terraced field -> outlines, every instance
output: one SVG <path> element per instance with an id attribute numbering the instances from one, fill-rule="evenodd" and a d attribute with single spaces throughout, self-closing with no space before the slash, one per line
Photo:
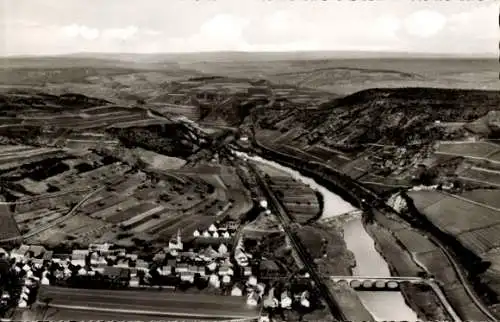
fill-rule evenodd
<path id="1" fill-rule="evenodd" d="M 462 143 L 440 143 L 435 153 L 442 154 L 447 154 L 460 156 L 474 158 L 487 158 L 488 156 L 500 151 L 500 146 L 492 143 L 486 142 L 466 142 Z"/>

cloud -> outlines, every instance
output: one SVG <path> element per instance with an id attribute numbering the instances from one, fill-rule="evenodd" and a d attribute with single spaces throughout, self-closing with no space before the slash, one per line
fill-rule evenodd
<path id="1" fill-rule="evenodd" d="M 118 28 L 106 29 L 102 31 L 102 37 L 104 38 L 111 39 L 126 40 L 134 36 L 139 32 L 139 28 L 135 26 L 127 26 L 129 27 L 122 28 Z"/>
<path id="2" fill-rule="evenodd" d="M 441 31 L 446 24 L 447 18 L 443 15 L 438 12 L 429 10 L 420 10 L 411 14 L 405 19 L 404 24 L 407 32 L 412 35 L 425 38 L 430 37 L 436 34 Z"/>
<path id="3" fill-rule="evenodd" d="M 100 36 L 100 32 L 98 29 L 85 26 L 83 25 L 73 24 L 71 25 L 65 26 L 61 28 L 62 32 L 67 36 L 71 38 L 76 38 L 80 37 L 85 39 L 88 40 L 92 40 L 96 39 Z"/>

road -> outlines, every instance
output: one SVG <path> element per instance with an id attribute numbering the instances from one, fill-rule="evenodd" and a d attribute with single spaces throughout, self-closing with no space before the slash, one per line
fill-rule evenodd
<path id="1" fill-rule="evenodd" d="M 133 315 L 134 314 L 191 318 L 199 318 L 241 319 L 258 317 L 259 308 L 247 306 L 245 297 L 222 296 L 198 294 L 172 293 L 167 291 L 147 290 L 138 291 L 132 290 L 99 290 L 79 289 L 49 286 L 42 286 L 36 303 L 41 306 L 47 305 L 44 299 L 50 299 L 47 307 L 54 308 L 101 312 L 114 312 Z"/>
<path id="2" fill-rule="evenodd" d="M 60 197 L 71 193 L 88 191 L 89 189 L 85 188 L 87 189 L 74 189 L 66 191 L 51 193 L 41 195 L 17 201 L 10 202 L 0 201 L 0 204 L 5 205 L 18 205 L 25 204 L 38 201 L 41 200 Z"/>
<path id="3" fill-rule="evenodd" d="M 289 238 L 296 253 L 297 253 L 308 272 L 311 278 L 321 293 L 329 308 L 333 317 L 337 320 L 342 321 L 348 320 L 335 300 L 333 295 L 312 264 L 314 262 L 313 259 L 292 230 L 290 225 L 292 221 L 265 180 L 260 174 L 254 165 L 249 165 L 263 191 L 267 197 L 269 206 L 277 216 L 282 224 L 285 232 Z"/>

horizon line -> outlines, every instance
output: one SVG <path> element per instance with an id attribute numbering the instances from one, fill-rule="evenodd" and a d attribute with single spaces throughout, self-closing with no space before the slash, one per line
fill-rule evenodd
<path id="1" fill-rule="evenodd" d="M 404 56 L 411 58 L 413 56 L 434 56 L 464 58 L 468 57 L 487 58 L 495 59 L 499 57 L 498 53 L 487 52 L 481 53 L 449 53 L 441 52 L 399 51 L 395 50 L 393 51 L 383 50 L 379 51 L 375 50 L 304 50 L 282 51 L 255 51 L 233 50 L 208 50 L 204 51 L 172 52 L 165 51 L 163 52 L 150 52 L 146 53 L 142 52 L 111 52 L 85 51 L 65 53 L 45 53 L 23 54 L 0 54 L 0 58 L 26 58 L 49 57 L 68 57 L 80 55 L 136 55 L 140 56 L 157 55 L 176 55 L 211 54 L 232 54 L 305 54 L 324 53 L 339 54 L 346 53 L 344 54 L 373 55 L 381 54 L 381 56 L 394 55 L 397 57 Z"/>

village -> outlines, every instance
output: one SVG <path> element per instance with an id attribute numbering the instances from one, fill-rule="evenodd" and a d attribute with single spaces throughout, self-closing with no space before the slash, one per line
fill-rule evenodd
<path id="1" fill-rule="evenodd" d="M 271 260 L 245 250 L 244 234 L 238 234 L 238 227 L 231 223 L 218 226 L 212 224 L 208 229 L 201 231 L 195 229 L 192 240 L 184 244 L 180 230 L 172 237 L 167 246 L 148 258 L 131 253 L 110 243 L 91 244 L 86 249 L 73 249 L 69 254 L 57 254 L 41 246 L 24 244 L 10 252 L 0 249 L 0 265 L 11 281 L 19 280 L 18 285 L 4 286 L 1 293 L 1 307 L 5 309 L 16 300 L 18 309 L 28 308 L 37 301 L 44 301 L 38 294 L 40 289 L 56 286 L 74 288 L 77 293 L 77 288 L 96 289 L 147 289 L 154 288 L 166 291 L 188 293 L 193 295 L 202 294 L 245 297 L 248 306 L 264 308 L 265 316 L 292 309 L 307 311 L 314 309 L 318 299 L 313 297 L 310 282 L 307 278 L 297 279 L 295 283 L 280 282 L 280 268 Z M 233 244 L 233 237 L 239 238 Z"/>

